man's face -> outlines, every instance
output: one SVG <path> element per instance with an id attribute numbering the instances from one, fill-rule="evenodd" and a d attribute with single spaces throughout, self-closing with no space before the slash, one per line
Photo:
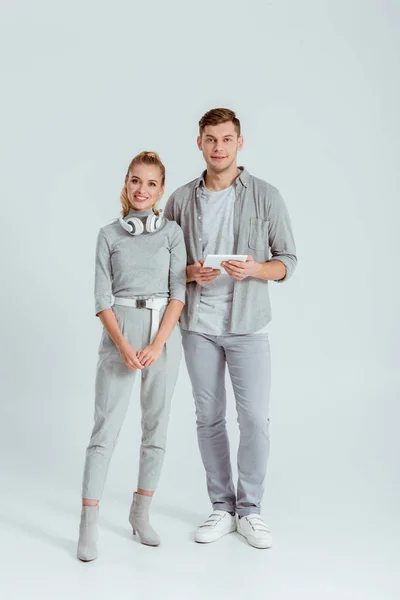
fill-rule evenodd
<path id="1" fill-rule="evenodd" d="M 229 121 L 215 126 L 206 126 L 203 131 L 202 135 L 197 138 L 198 147 L 202 152 L 207 166 L 207 170 L 216 173 L 221 173 L 229 169 L 233 164 L 236 165 L 237 152 L 243 147 L 243 136 L 238 136 L 233 122 Z"/>

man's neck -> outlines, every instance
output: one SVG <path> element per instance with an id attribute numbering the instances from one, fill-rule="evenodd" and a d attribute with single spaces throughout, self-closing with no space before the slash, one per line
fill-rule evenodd
<path id="1" fill-rule="evenodd" d="M 238 176 L 240 172 L 236 164 L 235 164 L 225 171 L 221 173 L 216 173 L 207 169 L 205 176 L 205 184 L 207 189 L 211 191 L 220 191 L 225 189 L 232 185 Z"/>

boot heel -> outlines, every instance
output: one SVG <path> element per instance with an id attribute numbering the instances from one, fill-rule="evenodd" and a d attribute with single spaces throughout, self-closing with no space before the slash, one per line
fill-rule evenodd
<path id="1" fill-rule="evenodd" d="M 138 534 L 141 543 L 150 546 L 158 546 L 160 543 L 160 539 L 158 535 L 151 526 L 149 522 L 149 509 L 152 499 L 151 497 L 134 493 L 131 507 L 129 515 L 129 522 L 132 527 L 133 535 Z"/>

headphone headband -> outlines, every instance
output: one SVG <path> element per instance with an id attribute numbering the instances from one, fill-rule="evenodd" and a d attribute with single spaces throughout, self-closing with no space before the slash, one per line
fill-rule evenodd
<path id="1" fill-rule="evenodd" d="M 142 219 L 136 216 L 132 216 L 125 218 L 120 217 L 119 222 L 123 229 L 132 235 L 139 235 L 145 232 L 149 233 L 153 233 L 162 227 L 164 220 L 161 216 L 158 216 L 154 214 L 151 214 L 146 217 L 145 224 L 143 223 Z"/>

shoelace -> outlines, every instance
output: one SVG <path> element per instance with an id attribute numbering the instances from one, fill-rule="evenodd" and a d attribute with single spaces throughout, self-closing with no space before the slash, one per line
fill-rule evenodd
<path id="1" fill-rule="evenodd" d="M 255 531 L 262 531 L 270 533 L 270 531 L 263 520 L 260 516 L 254 515 L 255 516 L 248 517 L 244 517 L 253 529 Z"/>
<path id="2" fill-rule="evenodd" d="M 213 512 L 205 522 L 205 523 L 200 526 L 201 527 L 210 527 L 214 526 L 219 523 L 222 519 L 223 518 L 222 515 L 217 514 Z"/>

